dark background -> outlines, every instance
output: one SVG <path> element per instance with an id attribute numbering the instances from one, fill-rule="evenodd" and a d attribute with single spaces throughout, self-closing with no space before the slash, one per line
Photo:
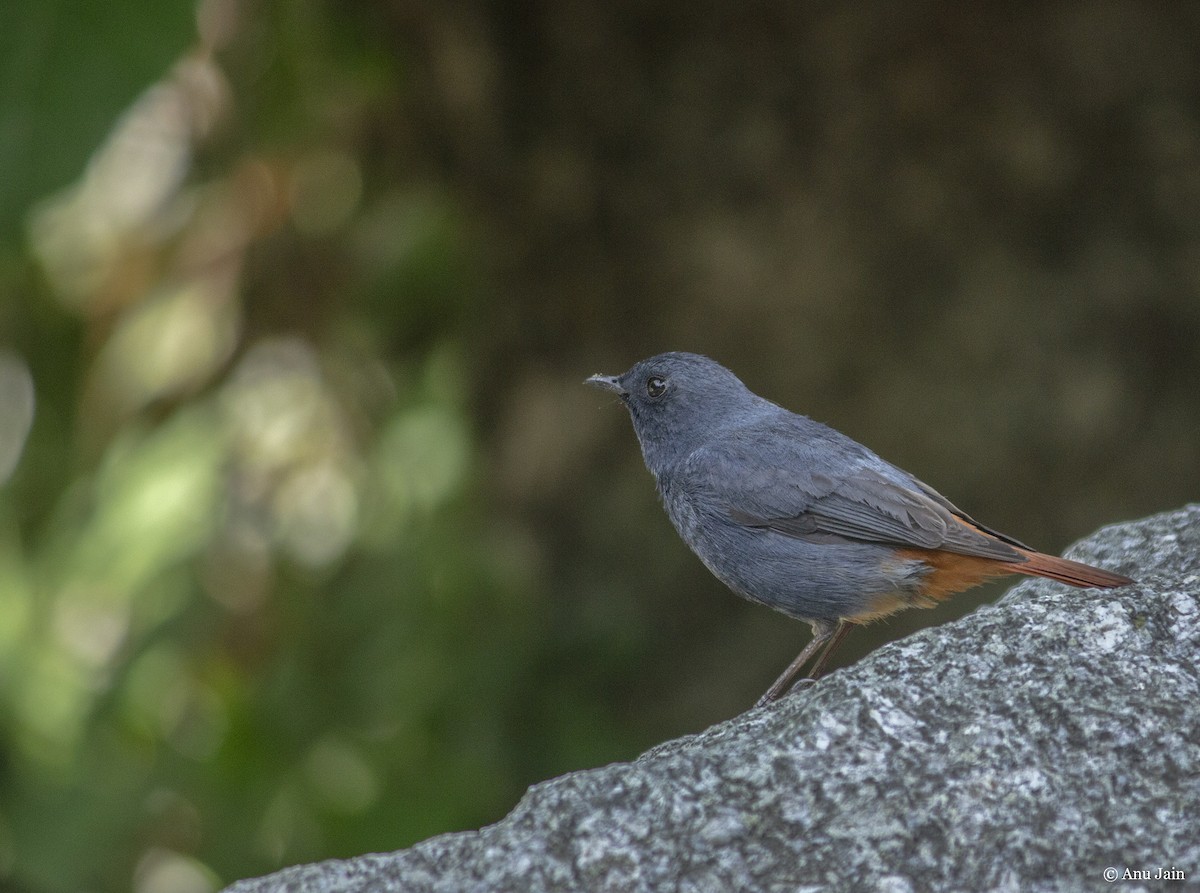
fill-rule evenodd
<path id="1" fill-rule="evenodd" d="M 15 9 L 0 41 L 0 475 L 0 705 L 0 879 L 12 890 L 197 893 L 290 863 L 390 848 L 499 819 L 533 781 L 623 758 L 745 710 L 806 641 L 807 628 L 731 597 L 682 546 L 660 510 L 623 409 L 580 382 L 668 348 L 708 352 L 758 392 L 837 427 L 929 482 L 983 521 L 1051 552 L 1104 524 L 1178 506 L 1197 494 L 1200 355 L 1200 6 L 1163 2 L 757 4 L 400 2 L 85 3 Z M 995 597 L 1004 584 L 855 633 L 840 660 Z"/>

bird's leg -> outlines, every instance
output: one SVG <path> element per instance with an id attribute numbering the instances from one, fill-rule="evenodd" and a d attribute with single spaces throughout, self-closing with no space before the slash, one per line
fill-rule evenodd
<path id="1" fill-rule="evenodd" d="M 844 620 L 840 620 L 829 642 L 815 662 L 809 673 L 808 678 L 814 680 L 820 676 L 826 663 L 850 631 L 851 624 Z"/>
<path id="2" fill-rule="evenodd" d="M 812 623 L 813 631 L 813 638 L 770 687 L 758 701 L 755 706 L 760 707 L 777 700 L 787 688 L 792 680 L 816 653 L 832 639 L 845 623 L 839 622 L 838 628 L 824 621 L 817 621 Z"/>

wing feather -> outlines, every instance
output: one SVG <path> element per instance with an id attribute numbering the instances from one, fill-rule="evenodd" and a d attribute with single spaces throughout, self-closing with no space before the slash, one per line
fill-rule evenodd
<path id="1" fill-rule="evenodd" d="M 1015 547 L 1020 543 L 981 527 L 933 489 L 887 462 L 856 442 L 820 425 L 816 440 L 811 427 L 802 432 L 810 437 L 792 440 L 775 425 L 768 429 L 744 431 L 697 451 L 687 462 L 724 506 L 728 517 L 741 525 L 772 530 L 783 535 L 814 541 L 855 541 L 924 549 L 938 549 L 971 556 L 1018 562 L 1024 559 Z M 762 456 L 772 456 L 772 462 L 764 462 Z"/>

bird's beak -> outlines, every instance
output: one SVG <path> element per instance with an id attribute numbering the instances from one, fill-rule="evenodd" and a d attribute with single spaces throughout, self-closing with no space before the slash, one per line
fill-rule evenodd
<path id="1" fill-rule="evenodd" d="M 628 397 L 628 393 L 620 383 L 617 376 L 611 376 L 596 374 L 586 379 L 584 383 L 602 389 L 610 391 L 622 398 Z"/>

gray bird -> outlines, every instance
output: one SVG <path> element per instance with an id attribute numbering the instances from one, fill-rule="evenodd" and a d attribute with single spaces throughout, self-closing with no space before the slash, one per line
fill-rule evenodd
<path id="1" fill-rule="evenodd" d="M 812 624 L 813 638 L 759 700 L 758 706 L 776 700 L 811 659 L 809 678 L 816 679 L 850 627 L 911 607 L 926 607 L 992 577 L 1013 574 L 1046 577 L 1079 587 L 1115 587 L 1133 582 L 1125 576 L 1033 550 L 1013 538 L 979 524 L 930 487 L 834 429 L 787 410 L 751 392 L 732 372 L 705 356 L 672 351 L 644 360 L 620 376 L 593 375 L 586 383 L 616 393 L 628 408 L 646 465 L 655 478 L 664 507 L 681 537 L 713 574 L 738 595 Z"/>

